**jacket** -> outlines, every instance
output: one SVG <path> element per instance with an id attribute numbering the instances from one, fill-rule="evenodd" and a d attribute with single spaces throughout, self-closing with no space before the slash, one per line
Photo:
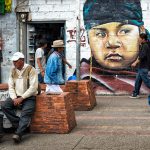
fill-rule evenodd
<path id="1" fill-rule="evenodd" d="M 49 56 L 46 66 L 44 78 L 44 82 L 47 84 L 56 84 L 56 85 L 60 84 L 64 84 L 64 80 L 62 74 L 62 59 L 58 52 L 55 51 Z"/>

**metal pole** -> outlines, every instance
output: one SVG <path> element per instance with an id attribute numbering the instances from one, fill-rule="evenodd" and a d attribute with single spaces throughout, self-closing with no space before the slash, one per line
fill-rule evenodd
<path id="1" fill-rule="evenodd" d="M 2 80 L 1 79 L 2 78 L 1 71 L 2 70 L 1 67 L 2 55 L 2 47 L 3 43 L 2 36 L 2 28 L 1 29 L 0 34 L 0 47 L 1 45 L 0 51 L 0 84 Z M 1 28 L 2 27 L 2 21 L 1 23 L 0 21 L 1 25 Z"/>
<path id="2" fill-rule="evenodd" d="M 76 71 L 77 81 L 81 80 L 80 79 L 80 0 L 77 0 L 77 16 L 76 20 L 77 18 L 76 23 Z"/>

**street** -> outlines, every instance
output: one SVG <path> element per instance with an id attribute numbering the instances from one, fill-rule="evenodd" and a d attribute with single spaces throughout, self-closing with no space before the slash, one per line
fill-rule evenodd
<path id="1" fill-rule="evenodd" d="M 150 109 L 147 104 L 147 96 L 142 94 L 142 98 L 138 99 L 131 99 L 126 96 L 96 96 L 97 102 L 97 106 L 91 111 L 75 111 L 76 115 L 77 125 L 69 134 L 29 134 L 24 136 L 22 142 L 18 145 L 14 144 L 11 138 L 12 134 L 8 134 L 3 138 L 3 142 L 0 145 L 0 150 L 150 150 Z"/>

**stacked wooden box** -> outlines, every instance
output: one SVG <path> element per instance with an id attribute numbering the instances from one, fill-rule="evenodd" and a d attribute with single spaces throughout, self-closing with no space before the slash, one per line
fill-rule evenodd
<path id="1" fill-rule="evenodd" d="M 70 92 L 72 96 L 72 102 L 75 110 L 89 110 L 93 109 L 96 104 L 96 100 L 92 85 L 91 81 L 89 80 L 81 80 L 79 81 L 67 81 L 65 87 L 65 92 Z"/>
<path id="2" fill-rule="evenodd" d="M 47 95 L 44 93 L 41 94 L 36 97 L 36 110 L 32 120 L 31 127 L 31 132 L 42 133 L 67 133 L 71 131 L 76 125 L 75 115 L 74 110 L 72 103 L 72 96 L 70 93 L 66 92 L 63 93 L 59 95 Z"/>

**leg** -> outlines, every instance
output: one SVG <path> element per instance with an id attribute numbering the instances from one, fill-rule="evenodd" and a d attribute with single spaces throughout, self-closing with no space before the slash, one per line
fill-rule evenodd
<path id="1" fill-rule="evenodd" d="M 150 80 L 148 76 L 148 69 L 141 69 L 140 71 L 140 75 L 145 85 L 149 88 L 150 88 Z"/>
<path id="2" fill-rule="evenodd" d="M 15 107 L 11 98 L 7 98 L 9 99 L 5 99 L 7 100 L 3 102 L 1 106 L 1 108 L 3 112 L 12 124 L 13 127 L 17 128 L 18 126 L 19 121 L 19 117 L 17 116 L 16 115 L 15 111 Z"/>
<path id="3" fill-rule="evenodd" d="M 38 79 L 39 83 L 44 83 L 43 78 L 40 72 L 38 75 Z"/>
<path id="4" fill-rule="evenodd" d="M 136 76 L 135 85 L 133 93 L 133 95 L 137 96 L 135 95 L 139 95 L 141 84 L 142 86 L 142 79 L 140 75 L 139 70 Z"/>
<path id="5" fill-rule="evenodd" d="M 23 133 L 30 123 L 32 115 L 33 115 L 35 108 L 35 97 L 30 97 L 23 101 L 22 106 L 22 110 L 19 122 L 19 125 L 16 132 L 17 135 L 22 136 L 23 134 Z"/>

